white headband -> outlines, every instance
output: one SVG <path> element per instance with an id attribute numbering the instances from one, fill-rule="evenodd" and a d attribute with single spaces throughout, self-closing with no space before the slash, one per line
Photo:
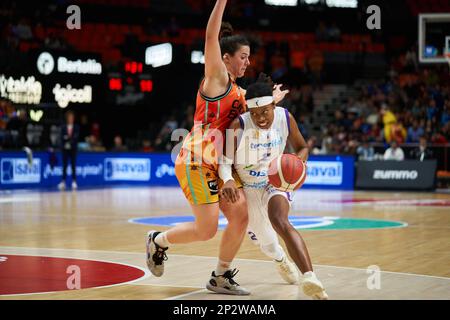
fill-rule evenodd
<path id="1" fill-rule="evenodd" d="M 250 99 L 246 101 L 247 103 L 248 108 L 253 108 L 262 107 L 270 104 L 274 102 L 274 100 L 273 96 L 261 96 L 263 97 L 258 97 Z"/>

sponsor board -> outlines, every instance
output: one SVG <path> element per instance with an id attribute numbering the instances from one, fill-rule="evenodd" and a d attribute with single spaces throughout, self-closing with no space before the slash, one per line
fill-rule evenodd
<path id="1" fill-rule="evenodd" d="M 32 184 L 36 184 L 40 183 L 41 179 L 41 159 L 33 159 L 33 162 L 30 166 L 26 158 L 2 158 L 0 162 L 1 178 L 1 184 L 24 184 L 28 183 Z"/>
<path id="2" fill-rule="evenodd" d="M 105 181 L 149 181 L 151 176 L 150 159 L 126 158 L 106 158 L 104 161 L 104 177 Z"/>

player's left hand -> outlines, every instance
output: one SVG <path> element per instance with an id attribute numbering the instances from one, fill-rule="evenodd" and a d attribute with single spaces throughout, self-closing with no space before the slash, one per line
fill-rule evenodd
<path id="1" fill-rule="evenodd" d="M 239 200 L 239 190 L 236 186 L 236 184 L 234 180 L 228 180 L 223 186 L 220 192 L 221 192 L 221 196 L 222 196 L 229 202 L 234 203 Z"/>
<path id="2" fill-rule="evenodd" d="M 281 90 L 282 84 L 275 84 L 273 88 L 273 95 L 275 104 L 276 104 L 282 101 L 289 92 L 289 90 Z"/>

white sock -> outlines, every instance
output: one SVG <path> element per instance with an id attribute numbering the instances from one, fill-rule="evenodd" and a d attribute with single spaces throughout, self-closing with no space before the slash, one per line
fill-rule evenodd
<path id="1" fill-rule="evenodd" d="M 165 232 L 161 232 L 155 237 L 154 242 L 159 246 L 163 248 L 166 248 L 170 246 L 172 244 L 168 241 L 167 237 L 167 233 Z"/>
<path id="2" fill-rule="evenodd" d="M 314 272 L 313 271 L 309 271 L 307 272 L 306 272 L 302 275 L 306 277 L 311 277 L 315 276 Z"/>
<path id="3" fill-rule="evenodd" d="M 222 275 L 227 271 L 231 269 L 230 268 L 231 262 L 229 262 L 223 261 L 219 259 L 215 272 L 215 276 Z"/>

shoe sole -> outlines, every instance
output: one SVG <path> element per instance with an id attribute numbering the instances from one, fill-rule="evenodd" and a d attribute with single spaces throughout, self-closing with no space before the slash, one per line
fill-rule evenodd
<path id="1" fill-rule="evenodd" d="M 250 295 L 250 292 L 241 291 L 237 291 L 229 290 L 224 288 L 218 287 L 213 286 L 207 283 L 206 288 L 207 289 L 210 291 L 221 294 L 234 295 L 242 296 L 246 295 Z"/>
<path id="2" fill-rule="evenodd" d="M 298 284 L 298 279 L 290 279 L 286 276 L 284 276 L 280 274 L 280 275 L 286 283 L 291 285 Z"/>
<path id="3" fill-rule="evenodd" d="M 323 291 L 321 293 L 317 294 L 312 297 L 314 301 L 315 300 L 328 300 L 329 298 L 327 294 Z"/>
<path id="4" fill-rule="evenodd" d="M 311 282 L 305 282 L 302 284 L 302 288 L 305 295 L 312 297 L 316 295 L 321 293 L 323 291 L 323 287 L 320 286 L 315 283 Z"/>
<path id="5" fill-rule="evenodd" d="M 288 275 L 284 273 L 281 269 L 278 268 L 278 266 L 277 266 L 277 270 L 279 274 L 285 282 L 292 285 L 294 284 L 298 284 L 299 280 L 298 272 L 296 275 L 298 276 L 292 276 L 292 278 Z"/>
<path id="6" fill-rule="evenodd" d="M 164 271 L 163 269 L 162 272 L 157 272 L 155 269 L 155 265 L 152 259 L 151 249 L 152 243 L 153 233 L 156 231 L 151 231 L 147 233 L 146 242 L 146 261 L 148 269 L 150 270 L 153 275 L 157 277 L 161 277 L 163 275 Z"/>

